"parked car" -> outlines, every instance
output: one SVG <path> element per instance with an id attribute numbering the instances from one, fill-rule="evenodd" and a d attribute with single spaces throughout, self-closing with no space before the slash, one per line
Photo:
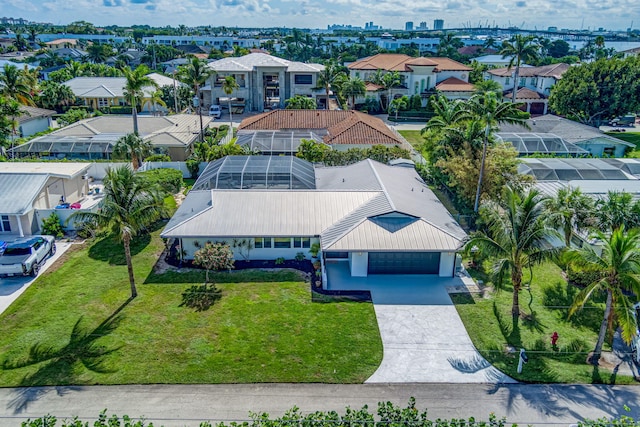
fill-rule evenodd
<path id="1" fill-rule="evenodd" d="M 634 126 L 636 118 L 636 116 L 632 114 L 629 114 L 624 116 L 615 118 L 611 120 L 609 124 L 614 127 L 619 126 Z"/>
<path id="2" fill-rule="evenodd" d="M 12 242 L 8 243 L 3 253 L 0 257 L 0 277 L 17 276 L 23 276 L 30 275 L 34 277 L 38 274 L 40 268 L 46 259 L 54 254 L 56 250 L 55 239 L 53 236 L 43 235 L 36 235 L 18 239 Z"/>
<path id="3" fill-rule="evenodd" d="M 222 113 L 221 106 L 219 105 L 211 105 L 209 109 L 209 116 L 213 117 L 217 119 L 221 118 Z"/>

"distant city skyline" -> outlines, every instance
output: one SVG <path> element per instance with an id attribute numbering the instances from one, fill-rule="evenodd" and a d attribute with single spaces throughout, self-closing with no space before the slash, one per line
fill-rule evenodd
<path id="1" fill-rule="evenodd" d="M 328 0 L 324 1 L 302 0 L 119 0 L 3 0 L 2 15 L 7 17 L 24 18 L 33 21 L 64 25 L 74 21 L 84 20 L 99 26 L 113 25 L 128 26 L 137 24 L 155 26 L 179 25 L 196 26 L 205 25 L 235 27 L 277 27 L 322 28 L 335 24 L 362 27 L 368 22 L 385 29 L 404 29 L 407 21 L 421 22 L 426 21 L 431 29 L 434 19 L 444 19 L 444 29 L 468 26 L 515 26 L 530 29 L 545 29 L 551 25 L 560 28 L 596 30 L 601 27 L 610 30 L 625 30 L 631 26 L 634 17 L 639 17 L 636 25 L 640 25 L 640 3 L 629 0 L 602 0 L 598 2 L 587 0 L 517 0 L 513 2 L 504 2 L 500 0 L 452 0 L 448 1 L 418 0 L 404 4 L 390 0 Z"/>

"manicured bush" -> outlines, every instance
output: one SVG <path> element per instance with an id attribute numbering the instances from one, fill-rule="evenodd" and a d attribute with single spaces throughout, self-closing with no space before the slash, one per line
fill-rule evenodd
<path id="1" fill-rule="evenodd" d="M 42 229 L 43 234 L 48 235 L 54 236 L 57 238 L 61 238 L 64 236 L 64 232 L 58 216 L 55 212 L 52 212 L 51 215 L 43 220 Z"/>
<path id="2" fill-rule="evenodd" d="M 179 192 L 183 184 L 182 172 L 176 169 L 160 168 L 138 173 L 137 176 L 153 185 L 157 185 L 166 191 L 173 194 Z"/>
<path id="3" fill-rule="evenodd" d="M 144 160 L 150 162 L 167 162 L 171 161 L 171 159 L 169 155 L 165 154 L 155 154 L 145 158 Z"/>

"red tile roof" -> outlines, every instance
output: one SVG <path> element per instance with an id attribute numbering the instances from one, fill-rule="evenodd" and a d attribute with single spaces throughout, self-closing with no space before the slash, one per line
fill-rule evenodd
<path id="1" fill-rule="evenodd" d="M 471 68 L 449 58 L 437 57 L 427 58 L 423 57 L 415 58 L 402 54 L 378 54 L 373 56 L 367 57 L 350 64 L 347 68 L 355 70 L 371 70 L 400 71 L 412 71 L 411 66 L 433 66 L 435 72 L 446 71 L 471 71 Z"/>
<path id="2" fill-rule="evenodd" d="M 545 96 L 527 88 L 519 88 L 516 94 L 516 100 L 521 99 L 545 99 Z M 502 95 L 506 98 L 511 99 L 512 95 L 512 90 L 508 90 Z"/>
<path id="3" fill-rule="evenodd" d="M 366 82 L 366 86 L 365 84 L 366 91 L 369 91 L 374 92 L 383 89 L 384 87 L 380 85 L 374 84 L 376 83 Z"/>
<path id="4" fill-rule="evenodd" d="M 558 64 L 553 64 L 537 67 L 521 67 L 519 70 L 519 77 L 553 77 L 559 80 L 563 74 L 570 68 L 569 64 L 560 63 Z M 509 77 L 513 75 L 514 67 L 510 68 L 506 67 L 504 68 L 499 68 L 488 70 L 488 73 L 496 76 Z"/>
<path id="5" fill-rule="evenodd" d="M 474 85 L 454 77 L 450 77 L 436 85 L 436 89 L 441 91 L 454 92 L 471 92 L 475 91 Z"/>
<path id="6" fill-rule="evenodd" d="M 397 145 L 402 145 L 403 141 L 399 138 L 379 119 L 363 113 L 355 111 L 327 110 L 274 110 L 244 119 L 237 130 L 282 130 L 305 129 L 326 129 L 328 134 L 322 138 L 326 144 L 372 145 L 382 144 Z"/>

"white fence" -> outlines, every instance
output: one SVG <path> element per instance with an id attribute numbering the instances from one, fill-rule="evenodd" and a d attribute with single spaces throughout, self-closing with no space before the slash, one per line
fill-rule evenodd
<path id="1" fill-rule="evenodd" d="M 165 168 L 178 170 L 182 172 L 183 178 L 191 178 L 191 174 L 189 170 L 186 165 L 186 162 L 143 162 L 143 163 L 138 170 L 140 172 L 149 171 L 149 170 Z M 199 173 L 202 172 L 208 163 L 206 162 L 201 162 L 200 164 Z"/>
<path id="2" fill-rule="evenodd" d="M 35 210 L 35 214 L 39 229 L 42 230 L 43 221 L 53 213 L 57 215 L 64 230 L 67 231 L 72 231 L 76 230 L 76 225 L 77 221 L 75 219 L 69 220 L 72 215 L 79 212 L 98 212 L 100 205 L 97 204 L 90 209 L 39 209 Z"/>

